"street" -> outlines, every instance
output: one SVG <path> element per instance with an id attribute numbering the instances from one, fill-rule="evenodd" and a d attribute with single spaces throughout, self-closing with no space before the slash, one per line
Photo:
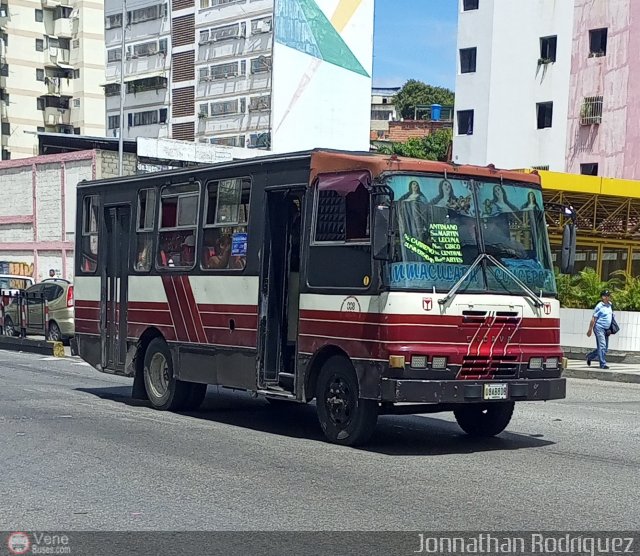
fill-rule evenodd
<path id="1" fill-rule="evenodd" d="M 508 431 L 493 440 L 477 441 L 466 438 L 449 415 L 381 417 L 376 434 L 367 449 L 345 448 L 323 442 L 313 405 L 280 408 L 241 393 L 211 387 L 201 412 L 190 414 L 162 413 L 129 399 L 131 380 L 99 373 L 76 358 L 58 359 L 29 354 L 0 351 L 0 530 L 405 530 L 636 529 L 639 520 L 638 479 L 640 475 L 640 385 L 569 379 L 567 400 L 519 405 Z"/>

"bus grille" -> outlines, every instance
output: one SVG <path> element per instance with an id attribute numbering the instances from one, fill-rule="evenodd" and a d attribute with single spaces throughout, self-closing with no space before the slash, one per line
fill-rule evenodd
<path id="1" fill-rule="evenodd" d="M 517 373 L 518 368 L 516 356 L 495 356 L 491 357 L 473 356 L 464 356 L 462 366 L 459 374 L 460 378 L 485 378 L 508 377 L 514 377 Z"/>

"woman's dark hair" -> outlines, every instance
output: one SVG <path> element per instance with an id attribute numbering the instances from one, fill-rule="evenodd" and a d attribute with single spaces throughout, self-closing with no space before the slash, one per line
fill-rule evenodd
<path id="1" fill-rule="evenodd" d="M 532 202 L 533 207 L 538 209 L 540 208 L 537 202 L 537 200 L 534 192 L 530 191 L 527 196 L 527 198 L 526 202 L 522 205 L 521 209 L 525 209 L 530 206 L 529 205 L 531 199 L 533 199 L 533 204 Z"/>
<path id="2" fill-rule="evenodd" d="M 413 180 L 409 182 L 408 189 L 408 193 L 411 194 L 413 193 L 412 188 L 412 187 L 414 183 L 417 187 L 417 193 L 419 194 L 421 193 L 421 189 L 418 181 L 414 180 Z"/>
<path id="3" fill-rule="evenodd" d="M 430 202 L 433 204 L 437 204 L 445 197 L 444 188 L 445 184 L 449 184 L 449 194 L 446 202 L 453 202 L 456 198 L 453 190 L 453 186 L 451 182 L 446 179 L 442 179 L 439 184 L 439 192 L 437 196 Z"/>
<path id="4" fill-rule="evenodd" d="M 518 210 L 513 204 L 509 202 L 506 191 L 501 184 L 495 184 L 493 188 L 493 203 L 497 203 L 498 201 L 496 193 L 496 189 L 499 188 L 502 192 L 503 198 L 503 202 L 514 212 L 518 212 Z"/>

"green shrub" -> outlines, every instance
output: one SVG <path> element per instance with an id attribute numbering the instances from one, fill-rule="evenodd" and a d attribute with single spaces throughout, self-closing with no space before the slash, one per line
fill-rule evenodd
<path id="1" fill-rule="evenodd" d="M 593 268 L 586 268 L 574 276 L 560 274 L 556 268 L 556 280 L 559 300 L 562 307 L 589 309 L 595 306 L 600 301 L 600 292 L 606 289 L 610 290 L 612 294 L 612 302 L 616 310 L 633 311 L 640 311 L 640 277 L 636 277 L 624 271 L 617 271 L 612 274 L 613 278 L 607 281 L 603 281 Z"/>

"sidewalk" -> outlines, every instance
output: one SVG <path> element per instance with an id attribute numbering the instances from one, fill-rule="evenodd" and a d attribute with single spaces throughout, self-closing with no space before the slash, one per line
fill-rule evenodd
<path id="1" fill-rule="evenodd" d="M 608 362 L 609 370 L 600 369 L 597 361 L 593 362 L 591 366 L 587 366 L 585 359 L 579 360 L 575 360 L 569 359 L 568 366 L 563 375 L 568 378 L 572 378 L 589 379 L 640 384 L 640 364 Z"/>

